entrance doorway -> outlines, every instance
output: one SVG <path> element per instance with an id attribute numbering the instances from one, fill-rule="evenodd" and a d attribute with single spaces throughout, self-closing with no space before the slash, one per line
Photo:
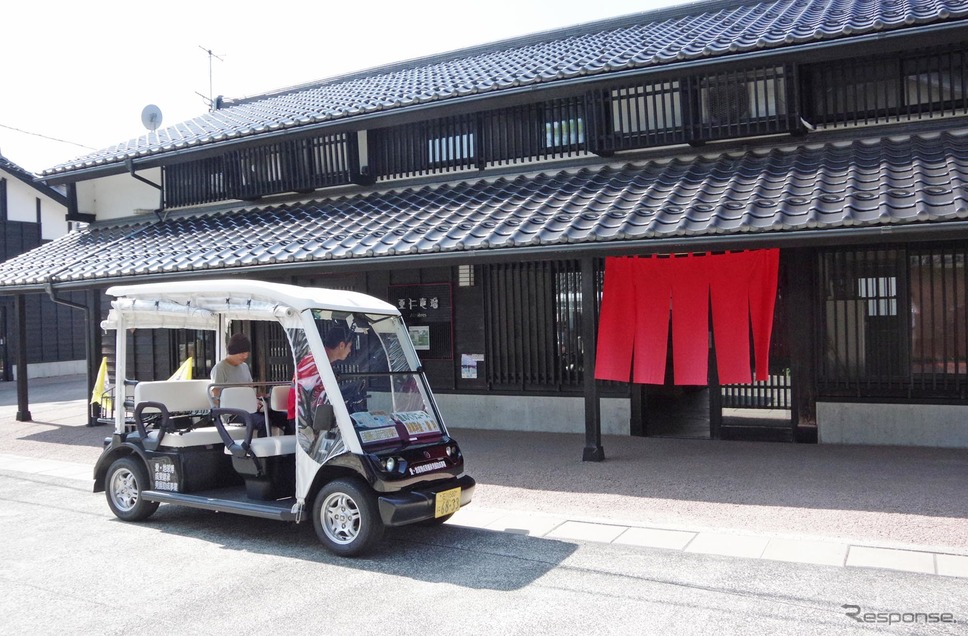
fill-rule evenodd
<path id="1" fill-rule="evenodd" d="M 777 293 L 770 347 L 768 380 L 746 384 L 718 385 L 712 337 L 709 364 L 709 386 L 676 386 L 672 384 L 671 354 L 667 360 L 666 381 L 664 385 L 631 385 L 632 434 L 641 436 L 704 439 L 729 439 L 775 441 L 794 441 L 795 433 L 792 409 L 793 378 L 791 372 L 787 294 L 788 284 L 787 269 L 782 258 L 778 274 Z"/>

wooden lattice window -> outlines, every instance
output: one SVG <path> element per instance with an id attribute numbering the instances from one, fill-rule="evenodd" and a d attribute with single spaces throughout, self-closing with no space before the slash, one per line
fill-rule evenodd
<path id="1" fill-rule="evenodd" d="M 820 270 L 823 289 L 821 318 L 824 353 L 818 362 L 820 390 L 829 395 L 882 395 L 904 397 L 947 397 L 964 399 L 968 393 L 968 247 L 942 244 L 942 246 L 828 251 L 820 256 Z"/>
<path id="2" fill-rule="evenodd" d="M 589 93 L 589 121 L 592 132 L 592 150 L 602 154 L 608 154 L 615 151 L 645 147 L 683 143 L 689 139 L 684 124 L 688 119 L 688 100 L 684 97 L 680 81 L 675 79 L 650 82 L 635 82 L 619 84 Z"/>
<path id="3" fill-rule="evenodd" d="M 284 192 L 308 192 L 318 188 L 350 183 L 356 173 L 356 134 L 342 133 L 304 139 L 299 139 L 230 151 L 219 156 L 165 166 L 163 182 L 165 207 L 173 207 L 202 204 L 231 199 L 247 200 Z"/>
<path id="4" fill-rule="evenodd" d="M 698 141 L 789 132 L 796 128 L 798 119 L 794 108 L 792 70 L 784 65 L 764 67 L 725 72 L 690 78 L 690 93 L 696 111 L 691 121 L 693 139 Z"/>
<path id="5" fill-rule="evenodd" d="M 488 384 L 494 389 L 523 390 L 559 390 L 580 389 L 582 385 L 584 356 L 581 336 L 582 318 L 580 262 L 571 260 L 498 264 L 484 267 L 486 364 Z"/>
<path id="6" fill-rule="evenodd" d="M 968 49 L 964 45 L 951 49 L 925 51 L 902 55 L 871 57 L 804 66 L 804 84 L 807 90 L 805 116 L 813 125 L 835 127 L 898 122 L 937 116 L 967 114 L 968 110 Z"/>

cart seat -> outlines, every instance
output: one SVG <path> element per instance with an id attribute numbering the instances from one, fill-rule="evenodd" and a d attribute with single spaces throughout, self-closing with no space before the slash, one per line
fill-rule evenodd
<path id="1" fill-rule="evenodd" d="M 269 457 L 274 457 L 294 454 L 296 447 L 296 435 L 278 435 L 273 437 L 255 438 L 249 442 L 249 451 L 256 457 L 264 458 Z M 226 447 L 225 454 L 232 454 L 230 449 Z"/>

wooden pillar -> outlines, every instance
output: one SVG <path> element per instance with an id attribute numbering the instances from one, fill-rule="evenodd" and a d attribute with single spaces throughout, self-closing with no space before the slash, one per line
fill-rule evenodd
<path id="1" fill-rule="evenodd" d="M 87 334 L 86 340 L 87 376 L 87 386 L 93 388 L 96 382 L 102 357 L 102 332 L 100 326 L 100 298 L 98 289 L 91 289 L 87 293 L 85 317 Z M 100 406 L 96 404 L 89 404 L 88 426 L 94 426 L 99 424 L 98 419 L 100 412 Z M 123 388 L 118 390 L 118 395 L 123 395 Z"/>
<path id="2" fill-rule="evenodd" d="M 585 405 L 585 444 L 582 461 L 603 461 L 605 457 L 601 441 L 601 417 L 599 393 L 594 376 L 598 320 L 596 302 L 597 296 L 596 275 L 593 257 L 585 256 L 581 261 L 582 323 L 583 357 L 583 374 Z"/>
<path id="3" fill-rule="evenodd" d="M 27 352 L 26 317 L 26 309 L 24 296 L 20 294 L 15 296 L 14 301 L 17 329 L 16 328 L 18 342 L 16 366 L 17 370 L 17 393 L 18 409 L 16 415 L 16 421 L 33 421 L 29 410 L 28 389 Z"/>
<path id="4" fill-rule="evenodd" d="M 781 275 L 785 266 L 788 287 L 785 319 L 789 329 L 792 426 L 794 441 L 816 443 L 818 436 L 816 417 L 816 358 L 818 345 L 819 312 L 823 306 L 818 304 L 816 291 L 818 287 L 816 261 L 816 252 L 808 248 L 797 248 L 781 252 Z"/>

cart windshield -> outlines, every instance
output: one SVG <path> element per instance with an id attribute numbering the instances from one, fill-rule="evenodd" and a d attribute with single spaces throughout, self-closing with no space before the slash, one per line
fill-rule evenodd
<path id="1" fill-rule="evenodd" d="M 313 317 L 338 383 L 341 397 L 346 406 L 362 445 L 367 448 L 411 443 L 441 436 L 443 432 L 416 356 L 401 318 L 393 315 L 353 314 L 314 309 Z"/>

